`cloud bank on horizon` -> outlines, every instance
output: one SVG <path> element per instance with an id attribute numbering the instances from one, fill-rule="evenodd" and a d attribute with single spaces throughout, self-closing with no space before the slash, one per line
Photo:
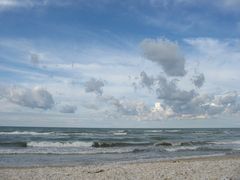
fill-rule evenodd
<path id="1" fill-rule="evenodd" d="M 0 125 L 17 125 L 24 124 L 48 126 L 54 122 L 46 117 L 53 117 L 55 125 L 65 126 L 154 127 L 173 127 L 180 122 L 182 127 L 196 127 L 196 119 L 201 122 L 200 126 L 209 127 L 216 125 L 223 127 L 230 126 L 239 126 L 238 117 L 240 113 L 240 103 L 239 99 L 240 87 L 239 71 L 240 65 L 240 11 L 240 4 L 238 0 L 203 1 L 175 0 L 168 1 L 154 0 L 131 1 L 124 2 L 112 0 L 102 0 L 98 2 L 79 0 L 74 1 L 38 0 L 1 0 L 0 5 L 0 107 Z M 47 118 L 44 122 L 36 122 L 32 116 Z M 18 117 L 25 117 L 26 121 L 17 121 Z"/>

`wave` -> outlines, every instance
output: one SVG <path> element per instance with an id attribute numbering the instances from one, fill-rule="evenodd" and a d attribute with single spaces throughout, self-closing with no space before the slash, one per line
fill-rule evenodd
<path id="1" fill-rule="evenodd" d="M 125 135 L 129 134 L 124 130 L 116 130 L 114 131 L 110 131 L 110 133 L 113 133 L 111 134 L 118 136 Z"/>
<path id="2" fill-rule="evenodd" d="M 44 155 L 48 154 L 59 155 L 87 155 L 106 154 L 117 154 L 136 153 L 140 153 L 146 151 L 143 149 L 124 149 L 120 148 L 114 149 L 93 149 L 91 150 L 87 149 L 83 150 L 85 149 L 78 150 L 80 149 L 70 149 L 66 150 L 53 148 L 41 149 L 23 148 L 19 149 L 2 149 L 4 148 L 0 149 L 0 155 L 19 154 L 30 154 L 39 155 L 44 154 Z"/>
<path id="3" fill-rule="evenodd" d="M 115 134 L 113 135 L 119 136 L 123 136 L 127 135 L 127 132 L 116 132 L 112 134 Z"/>
<path id="4" fill-rule="evenodd" d="M 200 147 L 196 150 L 203 151 L 218 151 L 222 152 L 231 151 L 234 149 L 230 148 L 224 148 L 210 147 Z"/>
<path id="5" fill-rule="evenodd" d="M 183 151 L 188 150 L 196 150 L 200 147 L 196 146 L 178 146 L 180 147 L 168 148 L 164 149 L 169 152 Z"/>
<path id="6" fill-rule="evenodd" d="M 222 148 L 210 147 L 206 146 L 202 147 L 198 146 L 180 146 L 176 147 L 166 148 L 165 150 L 169 152 L 185 151 L 187 150 L 194 151 L 207 151 L 222 152 L 232 151 L 232 149 L 230 148 Z"/>
<path id="7" fill-rule="evenodd" d="M 239 140 L 237 141 L 221 141 L 211 142 L 212 144 L 223 145 L 232 145 L 237 144 L 235 145 L 240 145 L 240 141 Z"/>
<path id="8" fill-rule="evenodd" d="M 180 146 L 187 146 L 198 145 L 202 145 L 209 144 L 209 142 L 205 141 L 190 141 L 188 142 L 180 142 Z"/>
<path id="9" fill-rule="evenodd" d="M 182 130 L 163 130 L 166 132 L 170 132 L 175 133 L 176 132 L 180 132 Z"/>
<path id="10" fill-rule="evenodd" d="M 25 131 L 14 131 L 10 132 L 0 132 L 0 135 L 49 135 L 53 133 L 51 132 L 39 132 Z"/>
<path id="11" fill-rule="evenodd" d="M 173 146 L 173 143 L 171 142 L 158 142 L 160 143 L 155 143 L 154 146 Z"/>
<path id="12" fill-rule="evenodd" d="M 78 135 L 89 136 L 94 135 L 94 133 L 80 132 L 56 132 L 53 134 L 62 135 L 68 135 L 66 136 L 71 135 Z"/>
<path id="13" fill-rule="evenodd" d="M 37 136 L 54 135 L 67 136 L 71 135 L 75 135 L 88 136 L 93 135 L 93 133 L 73 132 L 41 132 L 25 131 L 13 131 L 11 132 L 0 132 L 0 135 L 28 135 Z"/>
<path id="14" fill-rule="evenodd" d="M 72 141 L 64 142 L 58 142 L 42 141 L 39 142 L 35 141 L 31 141 L 33 142 L 28 142 L 27 145 L 29 147 L 90 147 L 92 146 L 92 142 L 76 141 L 70 142 Z"/>
<path id="15" fill-rule="evenodd" d="M 210 143 L 206 141 L 195 141 L 179 142 L 172 142 L 166 141 L 162 141 L 154 144 L 156 146 L 186 146 L 201 145 L 205 145 Z"/>
<path id="16" fill-rule="evenodd" d="M 98 142 L 74 141 L 58 142 L 48 141 L 32 141 L 28 142 L 6 142 L 0 143 L 0 147 L 40 147 L 42 148 L 47 147 L 51 148 L 52 147 L 59 148 L 64 147 L 89 147 L 98 148 L 117 147 L 138 146 L 151 145 L 152 143 L 143 142 L 139 143 L 133 142 Z"/>
<path id="17" fill-rule="evenodd" d="M 0 147 L 27 147 L 27 142 L 1 142 L 0 145 Z"/>
<path id="18" fill-rule="evenodd" d="M 152 143 L 144 142 L 139 143 L 133 142 L 93 142 L 92 147 L 99 148 L 114 147 L 119 147 L 134 146 L 141 146 L 152 145 Z"/>
<path id="19" fill-rule="evenodd" d="M 156 133 L 163 132 L 163 130 L 146 130 L 143 132 L 150 133 Z"/>

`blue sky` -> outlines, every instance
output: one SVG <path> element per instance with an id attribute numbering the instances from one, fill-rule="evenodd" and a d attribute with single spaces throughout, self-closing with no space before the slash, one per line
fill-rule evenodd
<path id="1" fill-rule="evenodd" d="M 131 127 L 240 127 L 239 115 L 240 111 L 239 93 L 240 43 L 239 39 L 240 29 L 240 0 L 201 1 L 195 0 L 130 0 L 126 1 L 108 0 L 71 0 L 67 1 L 55 0 L 0 0 L 0 125 L 29 126 Z"/>

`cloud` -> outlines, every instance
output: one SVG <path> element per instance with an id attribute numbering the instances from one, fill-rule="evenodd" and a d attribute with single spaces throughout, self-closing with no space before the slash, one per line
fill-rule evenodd
<path id="1" fill-rule="evenodd" d="M 1 0 L 0 3 L 0 10 L 7 10 L 12 8 L 21 7 L 21 8 L 26 7 L 32 7 L 36 5 L 39 5 L 43 3 L 43 1 L 39 0 L 41 1 L 29 0 Z"/>
<path id="2" fill-rule="evenodd" d="M 194 6 L 203 7 L 208 6 L 215 9 L 218 8 L 218 9 L 227 11 L 232 10 L 237 10 L 240 6 L 240 1 L 238 0 L 215 0 L 211 1 L 205 0 L 198 1 L 200 0 L 184 0 L 162 1 L 158 1 L 152 0 L 154 1 L 150 1 L 151 4 L 157 6 L 161 5 L 162 6 L 166 8 L 167 6 L 168 8 L 172 6 L 174 7 L 179 6 L 183 8 L 188 6 L 190 7 Z"/>
<path id="3" fill-rule="evenodd" d="M 223 94 L 217 95 L 204 94 L 200 94 L 193 89 L 188 90 L 180 89 L 177 84 L 178 80 L 174 79 L 170 80 L 162 76 L 147 78 L 144 79 L 148 81 L 143 81 L 141 80 L 137 83 L 141 85 L 144 82 L 148 86 L 140 86 L 143 87 L 150 88 L 155 91 L 156 95 L 160 102 L 157 105 L 153 111 L 146 111 L 142 117 L 143 120 L 148 118 L 153 119 L 157 119 L 162 120 L 160 119 L 175 118 L 203 118 L 220 115 L 223 113 L 227 114 L 228 113 L 233 114 L 231 113 L 236 113 L 240 112 L 240 103 L 238 98 L 239 94 L 234 91 L 227 92 Z M 145 73 L 141 73 L 141 75 L 144 74 L 144 77 L 150 77 Z M 199 87 L 202 82 L 196 82 Z M 200 75 L 201 79 L 203 79 Z"/>
<path id="4" fill-rule="evenodd" d="M 237 12 L 240 7 L 240 1 L 238 0 L 219 0 L 221 1 L 217 1 L 217 3 L 211 3 L 217 7 L 219 7 L 224 10 L 231 11 L 235 10 L 233 11 Z"/>
<path id="5" fill-rule="evenodd" d="M 15 0 L 1 0 L 0 2 L 0 6 L 15 6 L 17 3 L 17 1 Z"/>
<path id="6" fill-rule="evenodd" d="M 200 88 L 202 87 L 205 81 L 205 77 L 203 73 L 201 73 L 199 74 L 194 76 L 192 79 L 193 84 L 197 87 Z"/>
<path id="7" fill-rule="evenodd" d="M 156 94 L 159 99 L 163 100 L 163 103 L 168 106 L 171 107 L 175 114 L 180 117 L 183 116 L 188 117 L 206 116 L 204 117 L 215 115 L 219 115 L 222 113 L 233 112 L 237 113 L 239 110 L 238 93 L 234 92 L 229 92 L 225 94 L 221 95 L 202 95 L 198 93 L 194 90 L 190 90 L 188 91 L 179 89 L 175 81 L 168 81 L 160 76 L 159 81 L 159 86 L 156 90 Z"/>
<path id="8" fill-rule="evenodd" d="M 171 41 L 166 39 L 145 39 L 141 42 L 140 46 L 144 55 L 142 56 L 149 60 L 156 63 L 162 67 L 165 73 L 169 76 L 183 76 L 186 74 L 185 67 L 185 59 L 181 52 L 179 47 L 177 43 Z"/>
<path id="9" fill-rule="evenodd" d="M 63 113 L 75 113 L 77 109 L 77 106 L 71 105 L 64 105 L 60 108 L 60 112 Z"/>
<path id="10" fill-rule="evenodd" d="M 34 65 L 39 65 L 40 61 L 39 59 L 39 55 L 34 53 L 33 53 L 31 54 L 30 55 L 30 62 Z"/>
<path id="11" fill-rule="evenodd" d="M 214 100 L 215 103 L 221 105 L 228 106 L 232 106 L 230 105 L 236 104 L 238 97 L 238 93 L 235 91 L 231 92 L 228 92 L 220 96 L 216 96 Z"/>
<path id="12" fill-rule="evenodd" d="M 155 104 L 155 107 L 149 107 L 144 101 L 140 100 L 131 100 L 123 98 L 124 99 L 119 99 L 113 96 L 100 96 L 98 100 L 103 103 L 109 105 L 108 108 L 108 113 L 109 117 L 119 118 L 120 117 L 126 117 L 130 119 L 145 121 L 147 121 L 166 120 L 167 118 L 174 117 L 175 115 L 173 111 L 169 106 L 158 103 Z"/>
<path id="13" fill-rule="evenodd" d="M 163 76 L 159 76 L 156 81 L 158 82 L 158 88 L 156 89 L 156 93 L 159 99 L 163 99 L 165 100 L 172 101 L 185 102 L 191 100 L 195 95 L 196 94 L 194 90 L 187 91 L 183 90 L 180 90 L 177 86 L 176 81 L 177 83 L 177 80 L 173 80 L 169 81 L 164 77 Z"/>
<path id="14" fill-rule="evenodd" d="M 147 108 L 144 102 L 140 101 L 133 101 L 122 99 L 121 100 L 116 98 L 113 96 L 103 96 L 99 97 L 99 99 L 100 101 L 109 105 L 113 107 L 114 110 L 118 112 L 118 113 L 122 115 L 133 116 L 137 116 L 141 114 L 147 110 Z"/>
<path id="15" fill-rule="evenodd" d="M 206 38 L 189 38 L 183 40 L 192 47 L 194 51 L 200 53 L 198 54 L 203 56 L 204 55 L 207 57 L 211 57 L 211 59 L 215 58 L 216 59 L 225 59 L 225 61 L 229 60 L 238 59 L 240 55 L 239 48 L 239 39 L 224 39 Z"/>
<path id="16" fill-rule="evenodd" d="M 89 104 L 85 103 L 81 105 L 83 106 L 83 107 L 87 109 L 94 110 L 96 111 L 99 110 L 100 107 L 98 105 L 91 103 Z"/>
<path id="17" fill-rule="evenodd" d="M 189 39 L 185 39 L 189 49 L 189 56 L 188 54 L 189 61 L 198 63 L 198 68 L 204 75 L 207 80 L 205 85 L 205 89 L 212 90 L 217 89 L 215 88 L 226 90 L 226 89 L 233 90 L 239 89 L 239 82 L 237 77 L 240 75 L 239 71 L 240 61 L 239 63 L 240 56 L 240 52 L 239 47 L 240 43 L 239 39 L 226 39 L 204 38 L 193 38 Z"/>
<path id="18" fill-rule="evenodd" d="M 146 87 L 150 89 L 151 89 L 154 84 L 155 79 L 154 78 L 149 76 L 143 71 L 140 73 L 140 83 L 142 87 Z"/>
<path id="19" fill-rule="evenodd" d="M 0 3 L 0 9 L 7 9 L 17 7 L 29 7 L 42 6 L 53 5 L 58 6 L 69 5 L 73 3 L 73 1 L 69 1 L 69 2 L 62 0 L 1 0 Z"/>
<path id="20" fill-rule="evenodd" d="M 85 92 L 89 93 L 92 92 L 96 93 L 98 95 L 102 95 L 103 91 L 104 83 L 104 81 L 95 79 L 96 78 L 93 78 L 89 80 L 85 83 Z"/>
<path id="21" fill-rule="evenodd" d="M 152 121 L 150 120 L 154 121 L 165 120 L 175 116 L 175 114 L 172 109 L 172 108 L 165 105 L 163 105 L 159 102 L 156 102 L 154 107 L 150 108 L 149 110 L 138 116 L 138 119 L 141 120 L 145 120 Z"/>
<path id="22" fill-rule="evenodd" d="M 47 109 L 51 109 L 54 105 L 55 104 L 52 96 L 48 91 L 40 87 L 35 87 L 31 89 L 27 88 L 19 87 L 13 87 L 9 88 L 5 88 L 5 94 L 3 95 L 6 99 L 15 104 L 19 104 L 17 105 L 33 108 L 37 108 L 47 110 Z"/>

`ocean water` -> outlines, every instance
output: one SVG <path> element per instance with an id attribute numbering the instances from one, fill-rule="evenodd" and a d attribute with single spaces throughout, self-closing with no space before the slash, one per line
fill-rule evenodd
<path id="1" fill-rule="evenodd" d="M 95 128 L 61 128 L 5 127 L 0 127 L 0 167 L 20 166 L 63 165 L 94 164 L 114 162 L 139 161 L 161 159 L 170 159 L 182 157 L 190 157 L 224 155 L 240 155 L 240 129 L 236 128 L 230 129 L 117 129 Z"/>

